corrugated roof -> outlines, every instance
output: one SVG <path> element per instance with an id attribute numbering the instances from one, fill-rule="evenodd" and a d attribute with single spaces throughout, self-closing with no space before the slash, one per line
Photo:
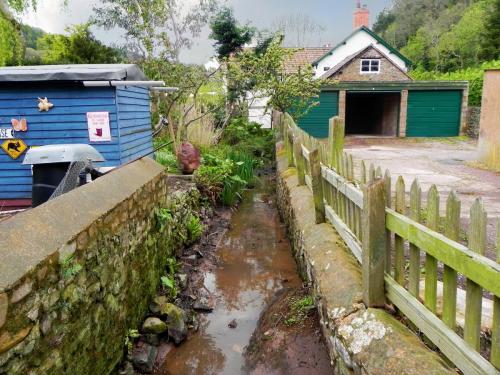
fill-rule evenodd
<path id="1" fill-rule="evenodd" d="M 133 80 L 137 81 L 148 80 L 142 71 L 135 64 L 76 64 L 72 65 L 51 65 L 29 66 L 4 67 L 0 68 L 0 82 L 31 82 L 54 81 L 114 81 Z"/>
<path id="2" fill-rule="evenodd" d="M 331 47 L 304 47 L 296 51 L 285 63 L 285 73 L 290 74 L 298 72 L 299 68 L 302 68 L 308 65 L 312 65 L 312 63 L 330 51 Z"/>

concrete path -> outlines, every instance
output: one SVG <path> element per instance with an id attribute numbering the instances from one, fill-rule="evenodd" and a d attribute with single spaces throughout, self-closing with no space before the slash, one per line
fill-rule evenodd
<path id="1" fill-rule="evenodd" d="M 347 137 L 346 142 L 346 151 L 353 154 L 355 165 L 355 171 L 359 174 L 361 159 L 368 165 L 373 162 L 376 167 L 380 166 L 383 170 L 389 169 L 393 178 L 393 185 L 400 174 L 404 179 L 408 190 L 415 177 L 421 182 L 424 199 L 428 190 L 433 184 L 437 186 L 442 198 L 441 209 L 444 214 L 445 200 L 449 192 L 454 190 L 462 202 L 462 220 L 465 231 L 467 227 L 470 207 L 477 197 L 481 197 L 488 213 L 489 256 L 493 256 L 493 246 L 496 230 L 496 222 L 500 217 L 500 174 L 478 168 L 473 166 L 476 159 L 476 142 L 459 138 L 436 139 L 402 138 L 379 138 Z"/>

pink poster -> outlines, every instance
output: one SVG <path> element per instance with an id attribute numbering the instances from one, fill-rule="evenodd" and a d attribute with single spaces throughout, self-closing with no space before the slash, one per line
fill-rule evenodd
<path id="1" fill-rule="evenodd" d="M 109 112 L 88 112 L 87 117 L 89 136 L 90 142 L 111 142 L 110 124 L 109 117 Z"/>

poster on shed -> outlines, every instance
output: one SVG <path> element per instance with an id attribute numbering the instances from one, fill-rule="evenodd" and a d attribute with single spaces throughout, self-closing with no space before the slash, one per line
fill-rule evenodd
<path id="1" fill-rule="evenodd" d="M 111 140 L 110 124 L 109 117 L 109 112 L 87 112 L 87 121 L 88 125 L 89 137 L 90 142 L 110 142 Z"/>

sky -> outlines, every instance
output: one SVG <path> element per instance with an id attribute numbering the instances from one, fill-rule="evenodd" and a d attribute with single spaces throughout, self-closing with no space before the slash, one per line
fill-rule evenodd
<path id="1" fill-rule="evenodd" d="M 278 18 L 300 15 L 305 15 L 324 27 L 324 31 L 319 34 L 311 43 L 317 45 L 334 44 L 340 41 L 352 31 L 353 13 L 355 6 L 355 0 L 226 0 L 227 5 L 233 8 L 236 18 L 243 23 L 247 22 L 260 29 L 270 29 Z M 69 0 L 67 7 L 61 7 L 61 0 L 41 0 L 36 13 L 31 11 L 21 17 L 21 22 L 39 27 L 50 33 L 63 33 L 66 26 L 86 22 L 92 14 L 92 9 L 97 0 Z M 206 63 L 213 55 L 213 41 L 208 39 L 209 29 L 205 28 L 190 50 L 186 50 L 181 53 L 181 60 L 186 63 Z M 96 37 L 106 44 L 120 44 L 120 30 L 107 31 L 93 28 Z M 372 24 L 379 12 L 391 4 L 392 0 L 364 0 L 370 11 L 370 20 Z M 185 4 L 194 0 L 180 0 Z"/>

